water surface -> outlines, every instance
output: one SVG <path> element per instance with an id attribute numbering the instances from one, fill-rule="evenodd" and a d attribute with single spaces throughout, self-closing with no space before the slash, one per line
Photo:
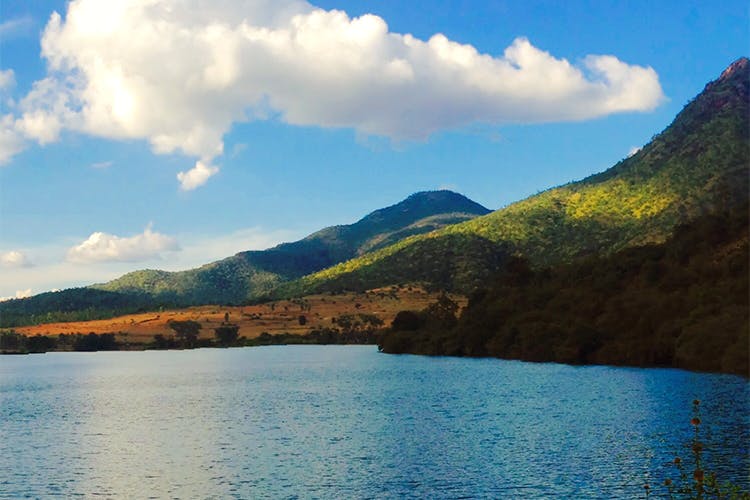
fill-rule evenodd
<path id="1" fill-rule="evenodd" d="M 384 355 L 371 346 L 278 346 L 274 347 L 185 351 L 72 353 L 0 357 L 0 498 L 72 496 L 251 498 L 476 498 L 642 498 L 645 481 L 654 485 L 676 475 L 669 464 L 677 453 L 689 461 L 691 401 L 701 399 L 709 470 L 747 486 L 750 434 L 748 381 L 734 376 L 691 373 L 679 370 L 565 366 L 497 360 Z"/>

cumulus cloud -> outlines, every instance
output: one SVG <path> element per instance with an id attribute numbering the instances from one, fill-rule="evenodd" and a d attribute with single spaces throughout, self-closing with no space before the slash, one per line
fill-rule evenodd
<path id="1" fill-rule="evenodd" d="M 9 300 L 25 298 L 30 297 L 32 294 L 32 290 L 30 287 L 29 289 L 23 290 L 19 290 L 14 293 L 16 294 L 12 296 L 0 297 L 0 302 L 8 301 Z"/>
<path id="2" fill-rule="evenodd" d="M 16 129 L 14 117 L 10 114 L 0 116 L 0 166 L 7 164 L 14 156 L 25 149 L 26 143 L 22 134 Z"/>
<path id="3" fill-rule="evenodd" d="M 10 251 L 0 254 L 0 264 L 5 268 L 14 268 L 31 267 L 31 263 L 26 254 L 20 251 L 14 251 Z"/>
<path id="4" fill-rule="evenodd" d="M 150 224 L 143 233 L 130 237 L 123 237 L 101 232 L 94 232 L 83 242 L 69 249 L 67 253 L 67 261 L 75 263 L 108 262 L 134 262 L 160 258 L 162 252 L 171 251 L 176 251 L 180 249 L 175 239 L 152 230 Z"/>
<path id="5" fill-rule="evenodd" d="M 179 178 L 183 189 L 194 189 L 215 173 L 211 160 L 223 152 L 223 137 L 234 122 L 273 117 L 294 125 L 352 128 L 359 134 L 383 136 L 399 140 L 422 140 L 436 132 L 478 122 L 495 124 L 585 120 L 619 112 L 652 110 L 664 98 L 657 75 L 653 68 L 627 64 L 610 55 L 588 55 L 575 64 L 536 47 L 527 38 L 518 38 L 499 56 L 483 54 L 471 45 L 454 42 L 439 33 L 424 41 L 411 35 L 391 32 L 383 19 L 372 14 L 354 18 L 339 10 L 326 11 L 300 0 L 111 0 L 72 0 L 64 17 L 54 12 L 42 37 L 42 51 L 51 71 L 22 102 L 16 129 L 43 144 L 57 139 L 62 128 L 115 139 L 146 138 L 157 153 L 180 152 L 202 160 Z"/>
<path id="6" fill-rule="evenodd" d="M 179 172 L 177 176 L 181 189 L 185 191 L 190 191 L 206 183 L 208 179 L 219 171 L 218 167 L 207 165 L 201 161 L 198 161 L 193 168 L 186 172 Z"/>
<path id="7" fill-rule="evenodd" d="M 11 68 L 6 70 L 0 70 L 0 91 L 5 91 L 15 86 L 15 73 Z"/>

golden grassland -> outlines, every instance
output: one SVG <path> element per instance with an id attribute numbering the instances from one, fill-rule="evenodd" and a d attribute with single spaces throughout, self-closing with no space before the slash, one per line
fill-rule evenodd
<path id="1" fill-rule="evenodd" d="M 321 294 L 308 296 L 300 299 L 282 300 L 255 305 L 239 306 L 221 306 L 211 305 L 126 315 L 108 319 L 76 322 L 51 323 L 14 328 L 16 332 L 30 336 L 37 335 L 55 336 L 62 334 L 114 333 L 120 341 L 131 343 L 149 343 L 157 333 L 168 336 L 174 333 L 167 322 L 191 320 L 199 322 L 202 326 L 200 338 L 214 338 L 214 329 L 228 318 L 229 322 L 238 325 L 240 337 L 255 338 L 265 332 L 272 334 L 288 333 L 297 334 L 306 334 L 315 329 L 336 327 L 335 319 L 348 314 L 369 314 L 377 316 L 388 326 L 399 310 L 420 310 L 436 300 L 439 293 L 431 293 L 418 286 L 407 286 L 402 288 L 394 287 L 373 289 L 362 293 L 351 292 L 333 295 Z M 451 295 L 461 307 L 466 305 L 466 297 Z M 301 315 L 305 316 L 305 324 L 301 325 L 299 320 Z"/>

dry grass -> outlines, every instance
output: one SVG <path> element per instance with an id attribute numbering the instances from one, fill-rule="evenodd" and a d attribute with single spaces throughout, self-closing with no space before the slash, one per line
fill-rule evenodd
<path id="1" fill-rule="evenodd" d="M 405 309 L 420 310 L 436 300 L 438 293 L 429 293 L 418 287 L 399 288 L 381 288 L 362 293 L 348 293 L 337 295 L 314 295 L 291 301 L 279 301 L 258 305 L 237 307 L 221 306 L 203 306 L 128 315 L 102 320 L 62 323 L 52 323 L 14 328 L 17 332 L 29 335 L 45 335 L 103 333 L 114 333 L 123 340 L 133 343 L 150 342 L 155 334 L 172 335 L 172 331 L 167 324 L 170 320 L 194 320 L 202 324 L 201 338 L 213 338 L 213 330 L 223 322 L 227 313 L 230 322 L 240 326 L 239 335 L 248 338 L 254 338 L 265 332 L 272 334 L 286 333 L 304 334 L 314 329 L 335 326 L 333 319 L 345 314 L 372 314 L 383 320 L 388 326 L 398 312 Z M 466 298 L 458 296 L 451 296 L 462 307 L 466 305 Z M 305 315 L 307 322 L 303 327 L 299 323 L 299 315 Z"/>

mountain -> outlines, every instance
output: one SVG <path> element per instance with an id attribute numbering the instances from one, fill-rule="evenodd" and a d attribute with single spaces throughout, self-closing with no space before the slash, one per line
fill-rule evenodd
<path id="1" fill-rule="evenodd" d="M 180 305 L 189 305 L 211 303 L 240 303 L 263 294 L 282 282 L 315 272 L 338 263 L 394 243 L 406 237 L 423 233 L 489 213 L 489 210 L 461 195 L 447 190 L 415 193 L 399 203 L 373 212 L 353 224 L 328 227 L 295 242 L 282 244 L 268 250 L 242 252 L 228 258 L 186 271 L 172 272 L 149 270 L 132 272 L 105 284 L 95 285 L 97 289 L 125 293 L 146 293 L 158 300 Z"/>
<path id="2" fill-rule="evenodd" d="M 452 311 L 440 318 L 440 308 L 433 306 L 422 312 L 400 313 L 401 321 L 394 321 L 394 328 L 382 336 L 379 347 L 385 352 L 439 355 L 486 356 L 544 362 L 649 366 L 666 366 L 705 371 L 725 372 L 748 376 L 750 296 L 748 292 L 750 255 L 748 225 L 748 204 L 700 217 L 680 226 L 666 242 L 623 249 L 609 255 L 594 256 L 536 271 L 522 258 L 509 259 L 504 270 L 487 283 L 485 289 L 474 293 L 457 321 Z"/>
<path id="3" fill-rule="evenodd" d="M 538 194 L 487 215 L 429 233 L 410 237 L 391 245 L 281 286 L 274 292 L 274 296 L 288 296 L 343 289 L 366 289 L 400 282 L 421 281 L 451 290 L 468 293 L 487 280 L 511 255 L 523 255 L 537 268 L 595 255 L 607 255 L 627 247 L 664 242 L 677 225 L 718 210 L 725 210 L 744 203 L 748 196 L 748 167 L 750 160 L 748 105 L 750 70 L 747 58 L 741 58 L 731 65 L 682 110 L 671 124 L 634 155 L 619 162 L 607 171 Z"/>
<path id="4" fill-rule="evenodd" d="M 230 304 L 244 302 L 267 292 L 273 287 L 289 279 L 294 279 L 391 244 L 403 238 L 424 233 L 489 213 L 488 209 L 457 193 L 445 190 L 415 193 L 399 203 L 373 212 L 353 224 L 328 227 L 295 242 L 282 244 L 268 250 L 242 252 L 228 258 L 186 271 L 174 272 L 155 270 L 134 271 L 107 283 L 95 285 L 86 289 L 72 289 L 59 292 L 41 294 L 30 298 L 0 303 L 0 326 L 15 326 L 32 321 L 93 319 L 165 305 L 180 306 L 214 303 Z"/>

